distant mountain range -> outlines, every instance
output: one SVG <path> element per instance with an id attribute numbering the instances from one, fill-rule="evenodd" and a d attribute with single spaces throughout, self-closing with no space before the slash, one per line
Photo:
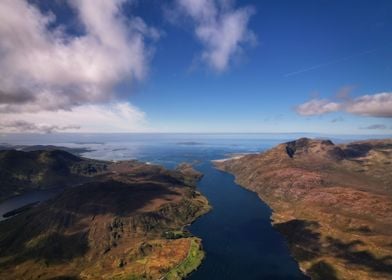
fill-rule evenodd
<path id="1" fill-rule="evenodd" d="M 5 143 L 1 143 L 0 146 L 0 151 L 6 150 L 10 150 L 27 151 L 25 152 L 32 151 L 47 151 L 60 150 L 68 152 L 76 155 L 80 155 L 83 153 L 92 151 L 92 149 L 90 148 L 82 147 L 84 148 L 78 147 L 73 147 L 75 148 L 61 146 L 49 145 L 12 145 Z M 80 142 L 74 144 L 82 145 L 86 143 L 78 143 Z"/>

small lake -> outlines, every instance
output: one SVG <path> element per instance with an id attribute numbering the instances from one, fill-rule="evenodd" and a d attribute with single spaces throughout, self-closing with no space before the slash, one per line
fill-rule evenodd
<path id="1" fill-rule="evenodd" d="M 8 212 L 19 208 L 29 204 L 32 203 L 45 201 L 53 197 L 61 192 L 61 190 L 59 189 L 54 189 L 50 190 L 39 190 L 31 191 L 27 193 L 11 198 L 1 203 L 0 204 L 0 221 L 7 219 L 3 217 L 4 214 Z"/>

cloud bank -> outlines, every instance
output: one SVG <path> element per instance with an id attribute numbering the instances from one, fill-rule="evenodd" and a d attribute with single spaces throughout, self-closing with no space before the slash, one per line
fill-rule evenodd
<path id="1" fill-rule="evenodd" d="M 194 25 L 194 33 L 203 46 L 203 50 L 201 55 L 201 59 L 217 72 L 221 72 L 227 69 L 234 56 L 240 54 L 244 46 L 256 43 L 256 36 L 248 27 L 250 17 L 254 14 L 254 10 L 250 7 L 234 8 L 232 1 L 222 0 L 177 0 L 176 2 L 179 13 L 186 15 L 191 18 Z"/>
<path id="2" fill-rule="evenodd" d="M 17 121 L 7 121 L 0 123 L 0 131 L 4 129 L 8 132 L 19 132 L 21 131 L 26 132 L 45 133 L 49 133 L 61 131 L 80 129 L 80 127 L 78 126 L 70 125 L 62 126 L 54 125 L 40 124 L 38 125 L 34 123 L 21 120 Z"/>
<path id="3" fill-rule="evenodd" d="M 392 93 L 383 92 L 385 93 L 381 93 L 373 95 L 366 95 L 355 99 L 347 104 L 347 112 L 354 114 L 365 116 L 379 117 L 392 118 Z"/>
<path id="4" fill-rule="evenodd" d="M 43 111 L 38 114 L 33 112 L 23 112 L 4 114 L 0 120 L 0 132 L 30 132 L 47 133 L 64 131 L 71 132 L 95 132 L 99 131 L 112 132 L 139 132 L 146 131 L 148 126 L 144 113 L 136 107 L 127 102 L 117 102 L 117 103 L 105 105 L 83 105 L 75 107 L 71 110 Z M 78 126 L 81 122 L 83 127 Z"/>
<path id="5" fill-rule="evenodd" d="M 102 104 L 116 99 L 114 87 L 122 81 L 136 83 L 145 77 L 152 51 L 150 43 L 159 38 L 159 31 L 149 26 L 139 17 L 125 18 L 121 13 L 121 7 L 126 0 L 116 0 L 112 1 L 100 0 L 71 0 L 67 2 L 75 11 L 84 30 L 83 34 L 68 34 L 63 26 L 56 26 L 56 17 L 53 13 L 44 14 L 35 6 L 23 0 L 2 0 L 0 5 L 0 112 L 2 121 L 14 116 L 15 129 L 28 130 L 46 130 L 42 127 L 35 127 L 26 125 L 30 122 L 22 118 L 25 114 L 34 112 L 48 117 L 55 116 L 57 111 L 65 112 L 67 110 L 78 112 L 90 104 Z M 105 106 L 109 111 L 122 106 L 120 102 L 118 105 Z M 76 119 L 70 126 L 75 127 L 81 120 Z M 59 127 L 47 131 L 62 130 L 68 126 Z M 9 122 L 8 129 L 12 128 Z"/>
<path id="6" fill-rule="evenodd" d="M 313 99 L 300 105 L 296 107 L 296 111 L 299 115 L 306 116 L 320 115 L 332 112 L 343 111 L 356 115 L 372 117 L 392 118 L 392 93 L 388 92 L 385 92 L 372 95 L 366 95 L 352 99 L 346 98 L 342 101 L 338 102 L 334 102 L 324 99 Z"/>
<path id="7" fill-rule="evenodd" d="M 3 0 L 0 5 L 0 112 L 15 111 L 31 111 L 65 109 L 90 102 L 100 102 L 108 100 L 112 97 L 114 85 L 124 79 L 141 80 L 145 74 L 150 50 L 145 45 L 145 36 L 156 37 L 158 32 L 150 28 L 138 17 L 128 22 L 121 14 L 120 8 L 123 1 L 114 1 L 96 0 L 92 6 L 90 1 L 84 0 L 69 1 L 77 12 L 80 21 L 85 28 L 85 34 L 78 36 L 72 36 L 66 33 L 61 26 L 54 29 L 49 28 L 50 24 L 54 23 L 56 17 L 52 14 L 43 14 L 34 6 L 24 1 Z"/>

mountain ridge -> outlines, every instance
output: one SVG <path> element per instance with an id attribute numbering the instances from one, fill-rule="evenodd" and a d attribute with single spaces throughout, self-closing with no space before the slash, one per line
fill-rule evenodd
<path id="1" fill-rule="evenodd" d="M 36 150 L 30 151 L 6 150 L 0 151 L 0 179 L 2 183 L 0 187 L 0 201 L 4 200 L 13 196 L 18 195 L 30 190 L 37 189 L 46 189 L 72 186 L 81 183 L 90 181 L 93 176 L 103 173 L 107 173 L 107 168 L 110 162 L 89 159 L 80 157 L 62 150 L 48 149 L 50 150 Z"/>
<path id="2" fill-rule="evenodd" d="M 391 217 L 392 209 L 392 139 L 355 142 L 337 145 L 328 140 L 315 140 L 306 138 L 280 144 L 260 154 L 246 155 L 239 158 L 215 162 L 217 168 L 235 175 L 236 181 L 242 186 L 257 193 L 273 210 L 273 225 L 286 237 L 291 251 L 303 271 L 314 279 L 389 279 L 392 272 L 392 221 Z"/>

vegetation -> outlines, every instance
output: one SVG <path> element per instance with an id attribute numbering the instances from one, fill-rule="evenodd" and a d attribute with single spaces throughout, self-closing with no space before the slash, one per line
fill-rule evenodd
<path id="1" fill-rule="evenodd" d="M 202 250 L 201 243 L 200 239 L 194 238 L 191 241 L 191 242 L 188 254 L 186 258 L 178 265 L 172 269 L 165 275 L 163 279 L 170 280 L 176 280 L 184 278 L 186 276 L 197 268 L 201 263 L 204 257 L 204 251 Z"/>
<path id="2" fill-rule="evenodd" d="M 167 231 L 163 233 L 163 237 L 167 239 L 176 239 L 190 237 L 193 235 L 188 231 L 180 230 L 173 230 L 171 231 Z"/>

